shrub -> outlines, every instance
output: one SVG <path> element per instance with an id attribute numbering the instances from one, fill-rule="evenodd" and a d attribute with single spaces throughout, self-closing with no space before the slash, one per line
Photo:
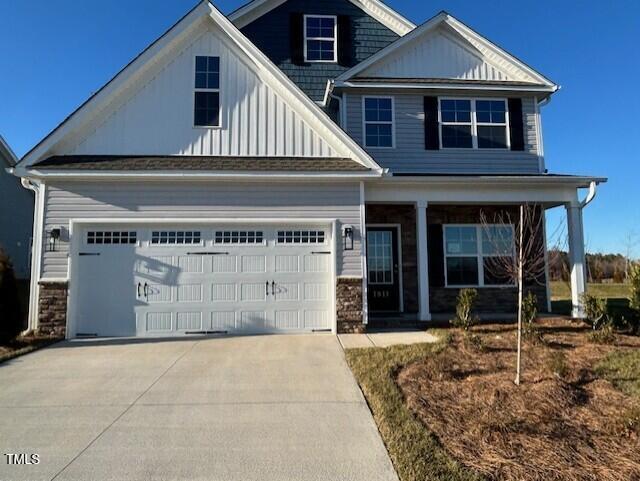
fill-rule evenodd
<path id="1" fill-rule="evenodd" d="M 610 324 L 607 301 L 605 298 L 601 298 L 585 293 L 582 296 L 582 300 L 586 316 L 586 320 L 590 323 L 594 330 L 597 330 L 606 324 Z"/>
<path id="2" fill-rule="evenodd" d="M 542 335 L 535 323 L 538 314 L 537 297 L 533 292 L 529 292 L 523 300 L 523 307 L 522 311 L 523 319 L 522 333 L 525 339 L 536 342 L 542 342 Z"/>
<path id="3" fill-rule="evenodd" d="M 612 344 L 616 341 L 615 327 L 612 321 L 609 320 L 606 322 L 597 329 L 593 330 L 590 334 L 589 339 L 592 343 L 599 344 Z"/>
<path id="4" fill-rule="evenodd" d="M 23 329 L 21 310 L 19 302 L 17 285 L 13 268 L 10 260 L 4 251 L 0 247 L 0 342 L 6 342 L 11 340 L 17 336 Z"/>
<path id="5" fill-rule="evenodd" d="M 473 313 L 474 305 L 478 295 L 477 289 L 461 289 L 457 297 L 456 316 L 450 322 L 453 327 L 459 328 L 468 331 L 472 326 L 478 322 L 477 318 Z"/>
<path id="6" fill-rule="evenodd" d="M 567 363 L 566 356 L 563 352 L 559 351 L 554 351 L 548 359 L 547 364 L 548 369 L 556 376 L 562 379 L 566 377 L 569 373 L 569 368 Z"/>

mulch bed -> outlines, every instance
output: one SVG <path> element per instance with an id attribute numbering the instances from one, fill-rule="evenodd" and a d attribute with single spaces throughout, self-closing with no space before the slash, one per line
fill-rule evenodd
<path id="1" fill-rule="evenodd" d="M 469 342 L 467 336 L 455 330 L 447 349 L 402 369 L 396 379 L 410 409 L 438 439 L 446 451 L 464 465 L 489 479 L 502 480 L 594 480 L 603 481 L 640 480 L 640 399 L 626 395 L 595 373 L 596 364 L 613 351 L 636 350 L 640 348 L 640 338 L 618 335 L 614 345 L 593 344 L 589 341 L 588 330 L 565 321 L 555 320 L 544 323 L 544 342 L 526 342 L 524 348 L 522 385 L 515 386 L 515 331 L 513 326 L 495 325 L 475 327 L 473 334 L 477 342 Z"/>
<path id="2" fill-rule="evenodd" d="M 58 337 L 42 336 L 29 335 L 27 336 L 21 336 L 7 343 L 0 344 L 0 363 L 13 359 L 17 357 L 34 351 L 41 348 L 62 340 L 63 339 Z"/>

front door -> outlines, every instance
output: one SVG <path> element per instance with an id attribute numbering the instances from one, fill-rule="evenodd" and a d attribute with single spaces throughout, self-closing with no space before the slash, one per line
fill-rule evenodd
<path id="1" fill-rule="evenodd" d="M 369 309 L 374 312 L 398 312 L 400 308 L 400 284 L 398 258 L 398 233 L 395 227 L 375 227 L 367 229 L 367 257 L 368 279 L 368 301 Z"/>

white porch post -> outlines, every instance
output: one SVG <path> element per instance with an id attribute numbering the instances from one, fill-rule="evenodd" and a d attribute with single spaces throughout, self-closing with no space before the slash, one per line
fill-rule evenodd
<path id="1" fill-rule="evenodd" d="M 419 321 L 430 321 L 431 317 L 429 299 L 428 258 L 427 223 L 427 211 L 428 203 L 425 201 L 418 201 L 416 204 L 416 213 L 418 272 L 419 298 Z"/>
<path id="2" fill-rule="evenodd" d="M 586 291 L 586 264 L 583 225 L 582 206 L 571 203 L 565 205 L 567 214 L 569 245 L 569 255 L 571 278 L 572 310 L 572 316 L 575 318 L 584 318 L 585 316 L 581 297 Z"/>

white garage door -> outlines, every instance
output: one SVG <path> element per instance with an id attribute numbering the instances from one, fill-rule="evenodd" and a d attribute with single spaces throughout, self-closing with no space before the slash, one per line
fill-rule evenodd
<path id="1" fill-rule="evenodd" d="M 152 227 L 138 228 L 127 226 L 115 228 L 93 227 L 85 229 L 77 255 L 77 287 L 74 295 L 76 335 L 121 336 L 165 336 L 204 332 L 269 332 L 330 330 L 332 325 L 333 299 L 332 244 L 329 227 L 319 226 L 282 226 L 264 227 Z"/>

